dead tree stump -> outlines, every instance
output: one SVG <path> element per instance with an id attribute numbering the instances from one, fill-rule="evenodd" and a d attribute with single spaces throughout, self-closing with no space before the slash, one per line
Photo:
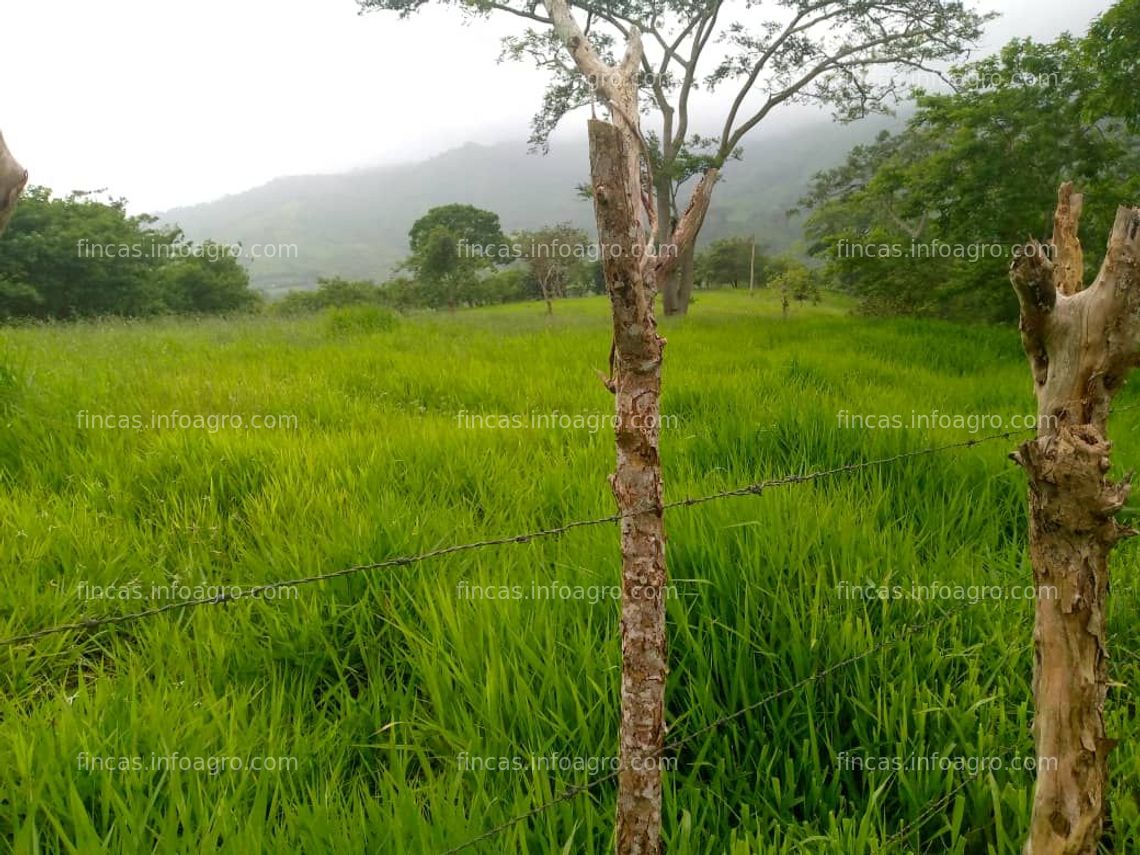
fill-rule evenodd
<path id="1" fill-rule="evenodd" d="M 1140 357 L 1140 208 L 1119 208 L 1102 269 L 1091 287 L 1083 287 L 1083 254 L 1077 234 L 1083 199 L 1068 182 L 1060 188 L 1052 241 L 1047 248 L 1033 240 L 1020 249 L 1009 275 L 1020 302 L 1020 333 L 1033 375 L 1038 408 L 1038 434 L 1011 456 L 1027 473 L 1029 485 L 1029 547 L 1037 591 L 1034 636 L 1034 732 L 1038 766 L 1030 831 L 1023 850 L 1028 855 L 1094 855 L 1104 830 L 1109 753 L 1115 742 L 1106 736 L 1103 713 L 1107 692 L 1106 608 L 1109 589 L 1108 555 L 1116 542 L 1135 533 L 1114 519 L 1129 494 L 1131 474 L 1118 484 L 1108 478 L 1111 445 L 1106 436 L 1111 401 Z"/>

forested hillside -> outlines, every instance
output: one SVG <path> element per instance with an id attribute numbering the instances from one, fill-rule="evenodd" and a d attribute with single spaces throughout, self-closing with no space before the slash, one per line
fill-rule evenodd
<path id="1" fill-rule="evenodd" d="M 313 286 L 319 277 L 384 280 L 408 252 L 408 231 L 416 219 L 435 206 L 458 202 L 497 212 L 506 231 L 565 221 L 592 229 L 593 215 L 589 201 L 580 197 L 575 188 L 589 179 L 585 143 L 576 137 L 572 144 L 556 145 L 547 156 L 528 153 L 525 141 L 488 146 L 469 144 L 421 163 L 365 169 L 343 174 L 287 177 L 214 202 L 164 212 L 162 220 L 180 225 L 192 239 L 214 239 L 225 243 L 297 245 L 296 257 L 257 259 L 250 266 L 252 284 L 264 290 Z M 888 118 L 876 118 L 846 126 L 821 121 L 749 142 L 742 159 L 728 164 L 700 239 L 701 246 L 720 237 L 753 232 L 774 251 L 786 250 L 802 237 L 799 221 L 785 216 L 805 191 L 812 173 L 839 164 L 854 145 L 870 141 L 879 130 L 898 124 Z"/>

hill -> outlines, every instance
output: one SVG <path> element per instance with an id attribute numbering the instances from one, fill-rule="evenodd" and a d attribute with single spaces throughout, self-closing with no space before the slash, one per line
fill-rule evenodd
<path id="1" fill-rule="evenodd" d="M 169 210 L 160 219 L 181 225 L 191 239 L 298 247 L 294 258 L 257 259 L 249 265 L 254 285 L 264 290 L 311 287 L 319 276 L 338 276 L 384 280 L 407 253 L 407 234 L 413 222 L 431 207 L 458 201 L 497 212 L 507 231 L 566 221 L 592 230 L 591 204 L 579 198 L 574 188 L 589 177 L 586 144 L 557 146 L 548 156 L 528 154 L 522 141 L 489 145 L 468 144 L 419 163 L 368 168 L 341 174 L 282 177 L 254 189 L 204 204 Z M 778 134 L 758 134 L 740 162 L 729 163 L 711 208 L 701 242 L 728 235 L 754 232 L 774 250 L 785 250 L 799 238 L 799 227 L 784 214 L 797 201 L 812 173 L 841 161 L 848 150 L 893 122 L 879 117 L 848 127 L 822 121 Z"/>

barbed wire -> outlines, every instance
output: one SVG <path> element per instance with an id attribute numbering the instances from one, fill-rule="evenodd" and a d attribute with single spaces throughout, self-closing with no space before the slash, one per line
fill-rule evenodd
<path id="1" fill-rule="evenodd" d="M 289 580 L 282 580 L 201 598 L 184 600 L 144 610 L 75 621 L 1 639 L 0 647 L 6 648 L 66 632 L 89 630 L 128 623 L 170 612 L 249 599 L 264 599 L 264 594 L 283 588 L 294 588 L 380 569 L 416 564 L 427 560 L 468 551 L 556 537 L 576 529 L 610 524 L 658 509 L 653 507 L 566 523 L 556 527 L 444 547 L 413 555 L 398 557 Z M 798 484 L 947 451 L 971 447 L 1032 432 L 1032 427 L 901 453 L 887 457 L 756 482 L 710 494 L 661 503 L 660 511 L 694 506 L 728 498 L 758 495 L 769 489 Z M 818 671 L 782 689 L 773 692 L 682 737 L 665 744 L 659 754 L 674 751 L 724 725 L 898 644 L 923 630 L 963 613 L 966 605 L 907 628 L 901 635 L 881 642 Z M 578 785 L 568 788 L 559 796 L 495 826 L 476 837 L 446 851 L 448 855 L 463 851 L 619 777 L 620 769 Z M 915 818 L 884 841 L 888 848 L 908 836 L 982 774 L 980 769 L 931 802 Z M 1140 402 L 1113 411 L 1134 409 Z"/>
<path id="2" fill-rule="evenodd" d="M 171 612 L 250 599 L 264 599 L 264 594 L 283 588 L 295 588 L 380 569 L 416 564 L 431 559 L 474 550 L 557 537 L 576 529 L 610 524 L 656 510 L 656 506 L 589 519 L 574 521 L 556 527 L 444 547 L 414 555 L 397 557 L 377 562 L 356 565 L 320 574 L 272 582 L 245 589 L 228 590 L 211 597 L 187 599 L 137 611 L 80 620 L 0 639 L 0 648 L 24 644 L 64 632 L 94 630 L 107 626 L 124 624 Z M 967 448 L 1026 433 L 1033 429 L 1021 429 L 897 454 L 892 456 L 842 465 L 828 469 L 770 479 L 702 496 L 685 498 L 662 503 L 661 511 L 694 506 L 722 499 L 760 494 L 769 489 L 818 480 L 846 473 L 957 449 Z"/>
<path id="3" fill-rule="evenodd" d="M 922 812 L 899 830 L 885 839 L 883 844 L 887 852 L 896 844 L 901 842 L 930 818 L 953 802 L 956 796 L 982 775 L 984 769 L 978 769 L 965 778 L 943 795 L 929 802 Z"/>
<path id="4" fill-rule="evenodd" d="M 907 627 L 901 635 L 881 641 L 866 650 L 848 657 L 822 669 L 788 686 L 765 695 L 755 702 L 719 718 L 681 738 L 668 742 L 657 752 L 658 756 L 671 752 L 714 730 L 738 718 L 794 693 L 807 686 L 821 681 L 831 675 L 889 648 L 900 644 L 913 635 L 963 613 L 969 604 L 964 604 L 926 621 Z M 506 830 L 615 779 L 620 775 L 620 769 L 575 786 L 570 787 L 558 796 L 523 813 L 504 821 L 479 835 L 445 851 L 444 855 L 454 855 L 493 837 Z"/>

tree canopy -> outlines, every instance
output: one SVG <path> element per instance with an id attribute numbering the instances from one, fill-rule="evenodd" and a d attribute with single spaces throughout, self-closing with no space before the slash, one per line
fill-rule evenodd
<path id="1" fill-rule="evenodd" d="M 1003 282 L 1014 251 L 1033 233 L 1048 235 L 1057 185 L 1069 179 L 1088 189 L 1096 206 L 1086 213 L 1084 238 L 1090 269 L 1098 264 L 1117 205 L 1138 193 L 1140 144 L 1126 128 L 1125 104 L 1104 100 L 1099 68 L 1087 58 L 1103 55 L 1105 33 L 1120 33 L 1098 22 L 1084 41 L 1066 35 L 1048 44 L 1016 39 L 995 55 L 953 70 L 958 89 L 948 93 L 918 92 L 917 110 L 900 134 L 883 134 L 871 144 L 856 148 L 839 167 L 817 174 L 801 205 L 811 211 L 806 228 L 815 253 L 829 262 L 829 269 L 841 286 L 859 295 L 869 309 L 1008 320 L 1016 317 L 1018 304 Z M 1098 111 L 1112 102 L 1122 111 L 1115 115 Z"/>
<path id="2" fill-rule="evenodd" d="M 198 244 L 187 241 L 178 228 L 158 226 L 155 217 L 128 215 L 124 201 L 99 202 L 89 194 L 75 193 L 65 198 L 55 198 L 48 189 L 32 187 L 16 207 L 0 250 L 0 317 L 65 318 L 106 315 L 144 316 L 170 312 L 211 313 L 241 310 L 256 304 L 258 297 L 250 288 L 248 275 L 230 248 L 209 242 Z"/>

